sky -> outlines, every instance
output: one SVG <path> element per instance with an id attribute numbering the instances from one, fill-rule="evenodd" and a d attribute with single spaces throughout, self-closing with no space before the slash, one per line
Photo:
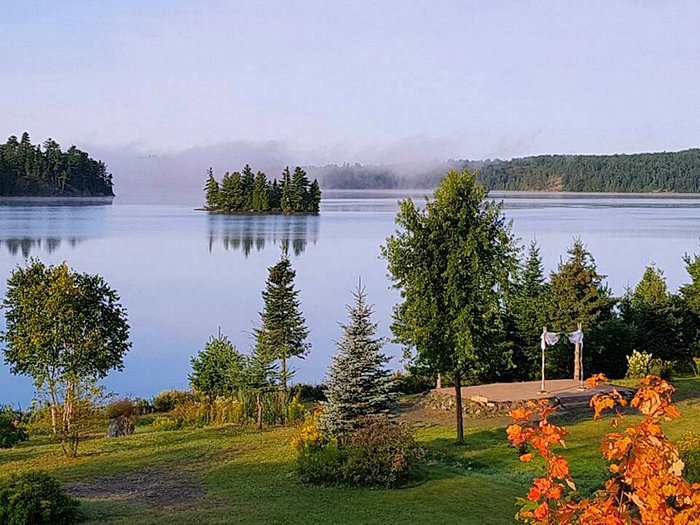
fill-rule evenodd
<path id="1" fill-rule="evenodd" d="M 99 153 L 119 166 L 130 166 L 124 158 L 177 158 L 190 152 L 222 163 L 229 157 L 263 162 L 269 157 L 290 164 L 429 162 L 455 158 L 506 158 L 544 153 L 605 153 L 674 150 L 700 146 L 700 3 L 692 1 L 444 1 L 230 1 L 126 0 L 0 1 L 0 136 L 29 131 L 35 143 L 49 137 Z"/>

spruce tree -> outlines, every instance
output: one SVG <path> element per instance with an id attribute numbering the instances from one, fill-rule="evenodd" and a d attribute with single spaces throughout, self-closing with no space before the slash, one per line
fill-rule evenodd
<path id="1" fill-rule="evenodd" d="M 313 213 L 319 213 L 320 209 L 320 205 L 322 193 L 317 179 L 313 179 L 315 180 L 311 183 L 309 193 L 310 193 L 309 202 L 309 206 L 305 211 Z"/>
<path id="2" fill-rule="evenodd" d="M 292 189 L 290 172 L 288 166 L 282 172 L 280 207 L 281 211 L 285 213 L 289 213 L 294 211 L 294 204 L 293 189 Z"/>
<path id="3" fill-rule="evenodd" d="M 291 376 L 287 361 L 292 357 L 298 357 L 302 358 L 308 353 L 310 346 L 306 340 L 308 333 L 304 318 L 301 313 L 298 292 L 294 287 L 295 272 L 288 257 L 284 253 L 281 260 L 276 264 L 268 269 L 269 273 L 265 289 L 262 293 L 264 307 L 261 313 L 261 326 L 255 331 L 256 341 L 256 346 L 259 352 L 269 355 L 280 361 L 280 375 L 283 391 L 287 392 L 288 381 Z"/>
<path id="4" fill-rule="evenodd" d="M 208 173 L 208 178 L 207 182 L 205 186 L 206 204 L 207 208 L 213 209 L 217 209 L 220 205 L 219 200 L 220 189 L 219 184 L 214 177 L 212 168 L 209 168 Z"/>
<path id="5" fill-rule="evenodd" d="M 257 212 L 265 212 L 269 211 L 269 205 L 267 181 L 265 173 L 261 172 L 258 172 L 254 180 L 253 193 L 253 210 Z"/>
<path id="6" fill-rule="evenodd" d="M 610 319 L 615 301 L 611 297 L 610 291 L 604 281 L 604 276 L 599 273 L 594 258 L 580 239 L 575 239 L 573 246 L 568 250 L 569 260 L 560 264 L 557 271 L 550 276 L 549 313 L 550 331 L 570 332 L 576 329 L 579 322 L 584 331 L 597 327 Z M 563 340 L 552 350 L 548 364 L 556 376 L 573 375 L 579 356 L 570 357 L 571 345 Z"/>
<path id="7" fill-rule="evenodd" d="M 384 339 L 375 337 L 377 326 L 371 319 L 372 308 L 366 304 L 366 295 L 364 289 L 360 287 L 354 294 L 355 300 L 354 306 L 348 307 L 349 322 L 341 325 L 343 332 L 341 340 L 336 343 L 338 352 L 333 359 L 324 391 L 327 398 L 320 425 L 331 435 L 341 437 L 348 432 L 362 425 L 365 418 L 385 412 L 396 399 L 394 380 L 385 366 L 390 359 L 380 352 L 384 344 Z"/>
<path id="8" fill-rule="evenodd" d="M 241 208 L 245 211 L 253 211 L 254 209 L 253 203 L 254 195 L 254 184 L 255 180 L 253 172 L 250 166 L 247 163 L 243 168 L 241 177 L 242 199 Z"/>

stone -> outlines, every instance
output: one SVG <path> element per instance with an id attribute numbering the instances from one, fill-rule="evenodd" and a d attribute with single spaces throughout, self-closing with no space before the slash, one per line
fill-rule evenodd
<path id="1" fill-rule="evenodd" d="M 121 416 L 111 420 L 107 432 L 107 437 L 114 438 L 126 436 L 134 434 L 135 428 L 134 423 L 130 419 L 123 416 Z"/>

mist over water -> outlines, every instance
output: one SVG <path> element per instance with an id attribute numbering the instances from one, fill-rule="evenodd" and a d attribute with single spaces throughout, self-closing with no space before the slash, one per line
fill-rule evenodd
<path id="1" fill-rule="evenodd" d="M 165 388 L 186 388 L 190 358 L 219 327 L 245 352 L 252 344 L 251 333 L 262 307 L 261 295 L 268 269 L 286 248 L 296 271 L 301 304 L 309 326 L 312 351 L 304 361 L 295 361 L 297 381 L 319 382 L 323 378 L 341 331 L 336 323 L 345 320 L 345 308 L 360 277 L 374 306 L 380 334 L 390 336 L 391 311 L 399 296 L 388 284 L 385 261 L 380 259 L 380 246 L 393 231 L 398 198 L 410 196 L 420 202 L 426 190 L 410 191 L 325 191 L 320 216 L 225 216 L 196 211 L 194 198 L 186 204 L 127 204 L 119 196 L 111 206 L 0 206 L 0 293 L 4 294 L 6 280 L 13 268 L 32 256 L 52 265 L 64 261 L 79 271 L 101 274 L 119 293 L 128 310 L 133 346 L 122 373 L 112 373 L 105 382 L 107 388 L 122 395 L 150 396 Z M 493 193 L 494 197 L 504 202 L 504 214 L 513 220 L 513 231 L 525 245 L 535 238 L 539 242 L 547 270 L 554 270 L 575 236 L 580 236 L 592 252 L 615 295 L 638 282 L 646 265 L 654 262 L 664 270 L 672 291 L 687 280 L 682 259 L 683 254 L 697 251 L 700 234 L 700 197 L 684 196 L 557 195 Z M 7 366 L 0 364 L 0 402 L 27 404 L 34 393 L 30 379 L 10 375 Z M 385 351 L 393 356 L 391 367 L 401 367 L 399 347 L 389 344 Z"/>

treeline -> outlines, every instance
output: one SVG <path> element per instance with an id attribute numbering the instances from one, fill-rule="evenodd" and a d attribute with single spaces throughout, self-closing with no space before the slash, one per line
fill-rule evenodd
<path id="1" fill-rule="evenodd" d="M 10 136 L 5 144 L 0 145 L 0 196 L 113 196 L 112 175 L 107 172 L 106 165 L 101 161 L 93 159 L 86 153 L 73 146 L 63 151 L 58 143 L 49 138 L 41 145 L 32 145 L 29 134 L 25 132 L 19 140 L 14 136 Z"/>
<path id="2" fill-rule="evenodd" d="M 317 180 L 310 181 L 305 171 L 297 166 L 292 175 L 288 167 L 283 170 L 281 179 L 269 180 L 264 172 L 259 171 L 255 175 L 250 166 L 246 165 L 241 172 L 225 173 L 220 183 L 215 178 L 211 167 L 208 172 L 208 179 L 205 186 L 206 206 L 207 211 L 219 211 L 229 213 L 245 212 L 262 213 L 319 213 L 322 192 Z"/>
<path id="3" fill-rule="evenodd" d="M 490 189 L 501 190 L 558 191 L 587 192 L 671 192 L 700 193 L 700 148 L 676 152 L 606 155 L 545 155 L 521 158 L 508 161 L 488 161 L 480 169 L 479 180 Z"/>

